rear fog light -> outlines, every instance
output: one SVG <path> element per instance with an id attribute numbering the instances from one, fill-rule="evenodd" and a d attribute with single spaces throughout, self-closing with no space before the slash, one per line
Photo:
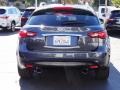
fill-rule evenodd
<path id="1" fill-rule="evenodd" d="M 96 65 L 92 65 L 87 68 L 93 69 L 97 69 L 99 67 Z"/>

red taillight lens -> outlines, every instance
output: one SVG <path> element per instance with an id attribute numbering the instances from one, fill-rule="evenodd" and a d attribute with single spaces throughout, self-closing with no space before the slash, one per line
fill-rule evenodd
<path id="1" fill-rule="evenodd" d="M 54 7 L 53 10 L 55 11 L 59 11 L 61 10 L 70 11 L 74 9 L 71 7 Z"/>
<path id="2" fill-rule="evenodd" d="M 34 67 L 33 66 L 33 64 L 25 64 L 25 67 L 30 68 Z"/>
<path id="3" fill-rule="evenodd" d="M 107 21 L 107 23 L 112 22 L 115 20 L 113 19 L 107 19 L 106 23 Z"/>
<path id="4" fill-rule="evenodd" d="M 21 17 L 21 21 L 27 21 L 28 19 L 29 18 L 23 17 Z"/>
<path id="5" fill-rule="evenodd" d="M 10 17 L 8 16 L 0 16 L 0 18 L 4 19 L 8 19 Z"/>
<path id="6" fill-rule="evenodd" d="M 20 39 L 21 38 L 33 37 L 36 36 L 36 32 L 33 32 L 24 30 L 20 30 L 19 35 Z"/>
<path id="7" fill-rule="evenodd" d="M 106 32 L 90 32 L 89 31 L 88 36 L 92 38 L 97 38 L 104 39 L 108 36 Z"/>
<path id="8" fill-rule="evenodd" d="M 92 65 L 87 68 L 94 69 L 100 68 L 96 65 Z"/>

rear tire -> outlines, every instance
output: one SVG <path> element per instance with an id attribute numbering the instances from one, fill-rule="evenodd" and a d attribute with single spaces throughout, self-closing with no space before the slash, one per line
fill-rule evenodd
<path id="1" fill-rule="evenodd" d="M 12 21 L 10 30 L 13 32 L 15 31 L 15 22 L 13 22 Z"/>
<path id="2" fill-rule="evenodd" d="M 28 69 L 21 69 L 18 65 L 18 73 L 21 78 L 28 79 L 32 78 L 33 74 L 32 76 L 32 71 Z"/>
<path id="3" fill-rule="evenodd" d="M 102 67 L 96 70 L 96 77 L 95 75 L 96 79 L 101 80 L 107 80 L 109 76 L 109 67 Z"/>

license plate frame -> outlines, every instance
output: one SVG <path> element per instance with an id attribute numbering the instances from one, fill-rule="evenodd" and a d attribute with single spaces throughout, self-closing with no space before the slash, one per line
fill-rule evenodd
<path id="1" fill-rule="evenodd" d="M 53 36 L 53 45 L 58 46 L 70 46 L 71 44 L 71 37 L 69 36 Z"/>

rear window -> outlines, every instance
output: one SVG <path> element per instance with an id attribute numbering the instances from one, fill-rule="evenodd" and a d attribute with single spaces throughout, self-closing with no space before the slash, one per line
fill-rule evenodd
<path id="1" fill-rule="evenodd" d="M 0 9 L 0 14 L 5 14 L 6 10 L 4 9 Z"/>
<path id="2" fill-rule="evenodd" d="M 23 16 L 24 17 L 29 17 L 32 13 L 34 10 L 35 9 L 28 9 L 24 11 Z"/>
<path id="3" fill-rule="evenodd" d="M 33 14 L 33 15 L 27 23 L 27 24 L 32 25 L 38 25 L 53 26 L 78 26 L 76 27 L 83 26 L 98 25 L 99 25 L 99 21 L 98 18 L 91 13 L 87 11 L 79 11 L 81 12 L 77 11 L 67 12 L 66 11 L 62 12 L 44 12 L 43 14 L 43 10 L 42 12 L 38 12 Z"/>
<path id="4" fill-rule="evenodd" d="M 111 18 L 118 17 L 120 17 L 120 10 L 114 10 L 116 11 L 112 11 L 111 14 Z"/>

